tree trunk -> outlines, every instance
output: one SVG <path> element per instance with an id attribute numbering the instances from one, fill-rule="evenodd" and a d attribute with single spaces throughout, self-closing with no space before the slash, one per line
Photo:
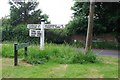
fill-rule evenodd
<path id="1" fill-rule="evenodd" d="M 86 39 L 85 52 L 89 52 L 87 51 L 91 50 L 92 46 L 92 39 L 93 25 L 93 21 L 94 17 L 93 19 L 94 15 L 94 2 L 93 1 L 95 0 L 90 0 L 90 6 L 88 20 L 88 24 L 87 35 Z"/>

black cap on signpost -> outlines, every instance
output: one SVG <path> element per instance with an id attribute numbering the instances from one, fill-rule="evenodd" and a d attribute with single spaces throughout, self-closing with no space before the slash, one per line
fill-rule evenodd
<path id="1" fill-rule="evenodd" d="M 41 19 L 41 22 L 45 22 L 45 19 Z"/>

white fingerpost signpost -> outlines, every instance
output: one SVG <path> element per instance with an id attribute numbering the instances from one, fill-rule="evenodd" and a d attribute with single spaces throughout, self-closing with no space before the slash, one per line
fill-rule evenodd
<path id="1" fill-rule="evenodd" d="M 43 50 L 44 50 L 44 20 L 42 20 L 41 25 L 41 29 L 42 33 L 40 39 L 40 49 Z"/>
<path id="2" fill-rule="evenodd" d="M 40 37 L 42 32 L 43 31 L 39 30 L 30 29 L 29 32 L 29 36 L 32 37 Z"/>
<path id="3" fill-rule="evenodd" d="M 42 24 L 28 24 L 27 27 L 29 30 L 30 28 L 29 32 L 29 36 L 32 37 L 40 37 L 40 49 L 43 50 L 44 50 L 44 37 L 45 39 L 44 33 L 44 29 L 62 29 L 66 27 L 62 24 L 44 24 L 44 20 L 42 18 L 41 23 Z M 35 30 L 37 29 L 42 29 L 40 30 Z"/>

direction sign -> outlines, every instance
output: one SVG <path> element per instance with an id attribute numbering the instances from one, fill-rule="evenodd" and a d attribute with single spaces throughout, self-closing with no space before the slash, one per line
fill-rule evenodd
<path id="1" fill-rule="evenodd" d="M 57 29 L 64 28 L 66 27 L 62 24 L 45 24 L 44 28 L 47 29 Z"/>
<path id="2" fill-rule="evenodd" d="M 66 27 L 62 24 L 44 24 L 44 29 L 61 29 Z M 29 24 L 28 23 L 27 28 L 32 29 L 41 29 L 41 24 Z"/>
<path id="3" fill-rule="evenodd" d="M 29 31 L 29 35 L 32 37 L 40 37 L 40 49 L 43 50 L 44 48 L 44 37 L 45 39 L 44 33 L 44 29 L 62 29 L 66 27 L 62 24 L 44 24 L 44 22 L 41 22 L 41 24 L 29 24 L 28 23 L 27 28 L 31 29 Z M 39 30 L 34 30 L 36 29 L 41 29 Z"/>
<path id="4" fill-rule="evenodd" d="M 41 24 L 29 24 L 28 23 L 27 28 L 32 29 L 40 29 L 41 28 Z"/>
<path id="5" fill-rule="evenodd" d="M 30 29 L 29 31 L 29 35 L 32 37 L 40 37 L 42 32 L 41 30 L 36 30 Z"/>

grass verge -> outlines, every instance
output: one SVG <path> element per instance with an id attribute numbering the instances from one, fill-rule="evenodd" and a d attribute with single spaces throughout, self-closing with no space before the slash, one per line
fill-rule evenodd
<path id="1" fill-rule="evenodd" d="M 2 72 L 2 77 L 7 78 L 118 78 L 118 58 L 113 57 L 101 56 L 98 58 L 102 60 L 103 61 L 92 64 L 90 63 L 84 64 L 61 64 L 50 62 L 49 62 L 45 64 L 33 65 L 23 62 L 20 58 L 19 61 L 19 66 L 14 67 L 13 64 L 13 59 L 9 58 L 3 58 L 2 62 L 3 66 Z M 110 59 L 110 61 L 107 60 Z"/>
<path id="2" fill-rule="evenodd" d="M 45 48 L 44 50 L 40 50 L 40 49 L 39 45 L 30 45 L 28 48 L 28 55 L 24 60 L 31 64 L 42 64 L 47 62 L 50 61 L 63 64 L 68 63 L 87 63 L 91 62 L 89 63 L 94 63 L 98 61 L 97 58 L 97 56 L 91 51 L 86 54 L 85 54 L 81 51 L 77 52 L 79 51 L 76 51 L 76 49 L 68 45 L 62 44 L 63 45 L 49 44 L 45 44 Z M 13 58 L 14 57 L 13 44 L 9 43 L 11 44 L 3 44 L 2 49 L 2 56 L 5 57 Z M 18 51 L 18 55 L 20 58 L 24 57 L 24 50 L 22 49 Z"/>

